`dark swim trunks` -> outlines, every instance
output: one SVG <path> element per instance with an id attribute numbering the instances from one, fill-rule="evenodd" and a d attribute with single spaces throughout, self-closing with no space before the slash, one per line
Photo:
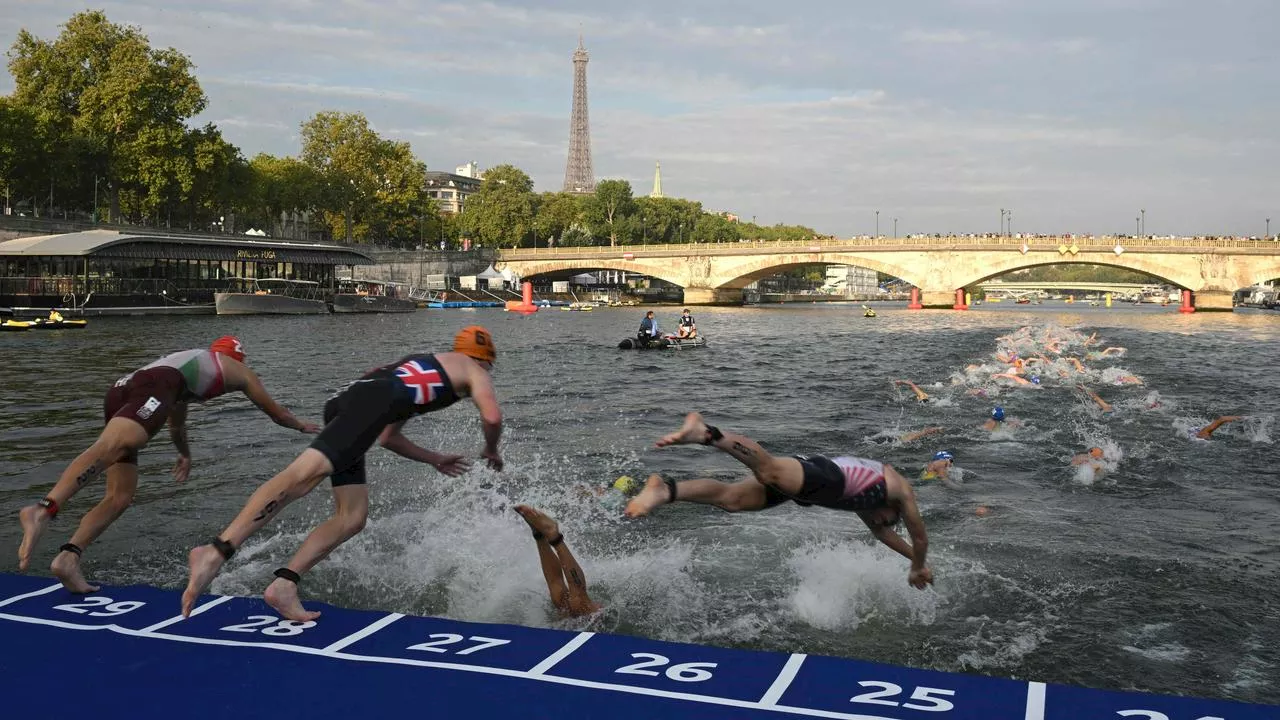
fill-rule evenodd
<path id="1" fill-rule="evenodd" d="M 802 490 L 793 497 L 769 485 L 765 485 L 767 509 L 790 500 L 801 506 L 817 506 L 846 511 L 860 511 L 877 509 L 887 506 L 887 487 L 883 476 L 854 494 L 849 493 L 850 479 L 843 468 L 829 458 L 819 455 L 795 455 L 795 459 L 800 462 L 804 473 Z"/>
<path id="2" fill-rule="evenodd" d="M 310 446 L 326 456 L 334 468 L 331 478 L 332 487 L 366 483 L 365 454 L 388 425 L 410 417 L 414 414 L 413 392 L 402 383 L 393 379 L 381 378 L 356 382 L 339 394 L 329 399 L 324 406 L 324 427 Z"/>
<path id="3" fill-rule="evenodd" d="M 146 430 L 150 439 L 164 426 L 171 411 L 185 391 L 186 387 L 185 379 L 181 372 L 171 367 L 154 367 L 136 372 L 119 380 L 104 396 L 104 420 L 109 423 L 112 418 L 125 418 L 138 423 Z M 130 450 L 119 462 L 137 464 L 138 458 L 136 450 Z"/>

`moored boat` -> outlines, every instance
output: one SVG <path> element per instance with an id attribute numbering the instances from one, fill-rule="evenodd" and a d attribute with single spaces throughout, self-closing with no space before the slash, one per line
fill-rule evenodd
<path id="1" fill-rule="evenodd" d="M 341 280 L 332 301 L 332 308 L 334 313 L 368 313 L 413 312 L 419 309 L 419 302 L 410 296 L 410 292 L 398 283 L 364 280 Z"/>
<path id="2" fill-rule="evenodd" d="M 291 280 L 275 278 L 230 278 L 231 283 L 227 291 L 214 293 L 215 306 L 217 315 L 275 314 L 327 314 L 329 309 L 318 283 L 313 281 Z"/>
<path id="3" fill-rule="evenodd" d="M 665 335 L 656 339 L 632 338 L 625 338 L 616 345 L 620 349 L 626 349 L 649 350 L 653 349 L 680 350 L 697 348 L 706 346 L 707 342 L 706 338 L 702 336 L 691 338 L 678 338 L 674 335 Z"/>

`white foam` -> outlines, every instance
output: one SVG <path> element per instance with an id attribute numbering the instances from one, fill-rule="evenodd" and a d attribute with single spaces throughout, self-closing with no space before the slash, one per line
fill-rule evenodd
<path id="1" fill-rule="evenodd" d="M 903 557 L 883 546 L 846 542 L 809 542 L 794 551 L 787 561 L 787 566 L 797 577 L 798 583 L 787 598 L 786 605 L 799 621 L 824 630 L 853 629 L 870 619 L 882 615 L 892 615 L 897 622 L 928 625 L 936 620 L 939 596 L 931 587 L 921 592 L 906 582 L 909 565 Z"/>

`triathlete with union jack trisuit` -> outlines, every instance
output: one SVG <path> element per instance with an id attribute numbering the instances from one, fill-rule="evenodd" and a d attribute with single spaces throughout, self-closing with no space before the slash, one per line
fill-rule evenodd
<path id="1" fill-rule="evenodd" d="M 754 477 L 729 484 L 706 478 L 676 482 L 656 474 L 650 475 L 642 492 L 629 503 L 624 513 L 631 517 L 645 516 L 658 506 L 678 500 L 713 505 L 731 512 L 764 510 L 790 500 L 801 506 L 813 505 L 856 513 L 880 542 L 912 561 L 907 582 L 920 590 L 933 581 L 931 569 L 925 565 L 928 541 L 926 530 L 915 501 L 914 493 L 908 481 L 890 466 L 877 461 L 847 456 L 830 458 L 820 455 L 772 456 L 752 439 L 706 424 L 698 413 L 689 413 L 681 429 L 658 440 L 657 447 L 681 444 L 709 444 L 727 453 L 751 469 Z M 892 529 L 900 520 L 904 522 L 911 539 L 910 545 Z"/>
<path id="2" fill-rule="evenodd" d="M 376 439 L 381 446 L 411 460 L 429 464 L 447 476 L 459 476 L 472 465 L 464 455 L 435 453 L 418 446 L 401 434 L 402 425 L 414 416 L 443 409 L 469 395 L 480 413 L 485 444 L 481 455 L 492 469 L 501 470 L 504 464 L 497 449 L 503 420 L 490 375 L 497 354 L 491 335 L 481 326 L 467 326 L 455 336 L 453 352 L 411 355 L 370 371 L 328 400 L 324 410 L 325 427 L 312 444 L 281 472 L 258 488 L 232 523 L 210 543 L 193 549 L 189 557 L 190 579 L 182 600 L 182 612 L 186 617 L 226 560 L 252 535 L 291 502 L 308 494 L 326 477 L 331 475 L 335 504 L 334 515 L 314 529 L 287 565 L 275 571 L 276 578 L 264 592 L 264 600 L 288 620 L 308 621 L 320 614 L 303 610 L 296 586 L 303 574 L 364 527 L 368 511 L 364 456 Z"/>

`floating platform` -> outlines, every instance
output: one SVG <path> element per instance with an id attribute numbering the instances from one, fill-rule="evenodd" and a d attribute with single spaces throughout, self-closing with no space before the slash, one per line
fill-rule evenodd
<path id="1" fill-rule="evenodd" d="M 307 601 L 322 616 L 314 622 L 281 621 L 260 599 L 205 595 L 187 620 L 179 615 L 180 593 L 147 586 L 113 586 L 89 595 L 72 595 L 50 578 L 0 574 L 0 670 L 7 718 L 193 718 L 304 717 L 314 720 L 365 718 L 657 718 L 670 719 L 819 717 L 849 720 L 1278 720 L 1280 707 L 1093 689 L 909 668 L 831 657 L 719 648 L 617 635 L 466 622 L 383 612 L 355 611 Z"/>

